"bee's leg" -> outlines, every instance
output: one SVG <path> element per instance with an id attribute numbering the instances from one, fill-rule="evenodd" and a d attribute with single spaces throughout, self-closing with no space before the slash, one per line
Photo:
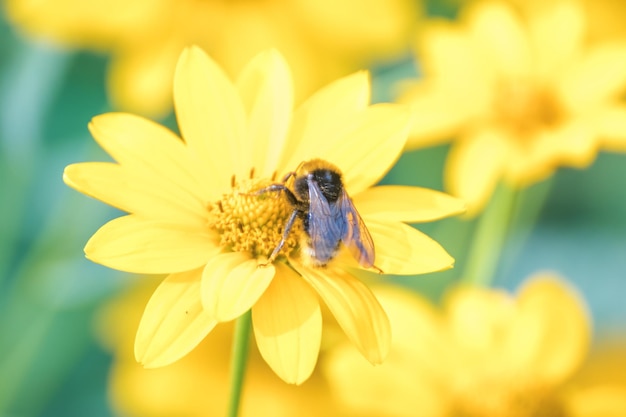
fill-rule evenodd
<path id="1" fill-rule="evenodd" d="M 292 206 L 297 207 L 298 203 L 297 199 L 293 193 L 288 187 L 283 184 L 273 184 L 258 190 L 252 193 L 248 193 L 247 195 L 256 196 L 261 195 L 267 192 L 279 192 L 283 191 Z"/>
<path id="2" fill-rule="evenodd" d="M 278 245 L 274 249 L 268 259 L 266 263 L 259 264 L 259 266 L 266 266 L 272 263 L 278 255 L 280 251 L 284 246 L 298 214 L 298 210 L 294 210 L 290 216 L 284 230 L 280 241 Z"/>
<path id="3" fill-rule="evenodd" d="M 291 177 L 296 175 L 296 172 L 294 171 L 290 171 L 292 172 L 288 172 L 284 177 L 283 176 L 282 183 L 286 183 L 289 179 Z"/>
<path id="4" fill-rule="evenodd" d="M 374 265 L 373 264 L 370 268 L 375 270 L 376 272 L 380 274 L 384 274 L 384 271 L 378 267 Z"/>
<path id="5" fill-rule="evenodd" d="M 247 195 L 252 195 L 256 196 L 264 194 L 268 192 L 278 192 L 286 190 L 288 190 L 286 186 L 284 184 L 280 183 L 275 183 L 263 188 L 262 188 L 250 193 L 247 193 Z"/>

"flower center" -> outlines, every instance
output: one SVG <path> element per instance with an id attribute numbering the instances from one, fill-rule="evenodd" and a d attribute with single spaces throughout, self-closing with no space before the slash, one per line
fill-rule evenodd
<path id="1" fill-rule="evenodd" d="M 556 126 L 563 119 L 563 109 L 555 96 L 548 88 L 542 87 L 527 80 L 511 79 L 500 82 L 494 101 L 494 108 L 497 120 L 500 124 L 518 136 L 525 137 L 533 134 L 540 130 Z"/>
<path id="2" fill-rule="evenodd" d="M 250 253 L 255 257 L 268 257 L 281 241 L 285 225 L 294 210 L 282 192 L 258 192 L 273 183 L 270 179 L 245 179 L 238 182 L 233 176 L 231 192 L 223 195 L 221 199 L 208 205 L 210 214 L 209 227 L 217 231 L 220 235 L 220 244 L 234 251 L 245 251 Z M 279 255 L 287 255 L 298 246 L 299 238 L 303 230 L 301 221 L 297 219 Z"/>

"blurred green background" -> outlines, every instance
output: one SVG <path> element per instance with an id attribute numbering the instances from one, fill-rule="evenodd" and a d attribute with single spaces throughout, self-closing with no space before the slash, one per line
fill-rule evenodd
<path id="1" fill-rule="evenodd" d="M 83 245 L 99 226 L 120 213 L 71 190 L 62 183 L 62 168 L 73 162 L 108 159 L 91 139 L 86 126 L 92 116 L 111 110 L 107 103 L 104 84 L 107 56 L 68 50 L 22 38 L 0 16 L 0 417 L 28 416 L 101 417 L 113 415 L 107 400 L 107 374 L 111 358 L 97 342 L 93 325 L 102 304 L 138 278 L 113 271 L 87 261 L 82 254 Z M 626 215 L 626 155 L 600 154 L 595 164 L 585 171 L 563 169 L 547 184 L 538 184 L 527 191 L 528 204 L 521 207 L 522 217 L 533 217 L 533 200 L 550 193 L 533 230 L 517 227 L 506 243 L 495 285 L 513 289 L 527 276 L 539 270 L 555 270 L 575 284 L 587 300 L 593 317 L 596 338 L 626 334 Z M 446 146 L 407 153 L 384 181 L 388 183 L 418 185 L 442 189 L 441 170 L 447 150 Z M 457 259 L 457 266 L 462 268 L 464 249 L 474 224 L 456 218 L 419 227 L 444 245 Z M 419 73 L 408 54 L 405 59 L 372 69 L 375 101 L 391 100 L 394 83 Z M 400 281 L 436 299 L 455 276 L 455 271 L 414 278 L 404 278 Z M 173 117 L 163 122 L 174 128 Z"/>

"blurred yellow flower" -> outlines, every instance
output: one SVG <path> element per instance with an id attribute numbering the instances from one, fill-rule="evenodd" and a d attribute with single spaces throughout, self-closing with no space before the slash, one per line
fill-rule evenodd
<path id="1" fill-rule="evenodd" d="M 626 28 L 623 23 L 626 16 L 626 3 L 622 0 L 577 0 L 584 10 L 585 16 L 585 32 L 587 40 L 593 42 L 607 40 L 611 41 L 619 38 L 626 39 Z M 508 0 L 512 3 L 523 13 L 534 13 L 534 9 L 544 9 L 548 7 L 558 6 L 564 0 Z"/>
<path id="2" fill-rule="evenodd" d="M 105 2 L 94 0 L 5 0 L 8 19 L 23 31 L 70 46 L 100 49 L 113 54 L 108 76 L 109 91 L 113 104 L 123 110 L 159 117 L 171 109 L 171 81 L 178 56 L 184 47 L 193 44 L 201 45 L 232 77 L 236 76 L 246 63 L 259 52 L 270 47 L 278 48 L 291 63 L 298 82 L 296 92 L 297 102 L 328 82 L 361 68 L 377 59 L 388 59 L 401 53 L 407 48 L 410 35 L 419 14 L 418 3 L 412 0 L 345 0 L 338 2 L 327 0 L 198 1 L 194 0 L 112 0 Z"/>
<path id="3" fill-rule="evenodd" d="M 321 157 L 344 170 L 343 182 L 371 233 L 376 249 L 375 266 L 390 274 L 415 274 L 451 268 L 453 260 L 439 244 L 403 222 L 429 221 L 461 212 L 464 206 L 457 199 L 435 191 L 413 187 L 385 186 L 370 188 L 386 173 L 405 147 L 409 115 L 404 107 L 391 104 L 368 105 L 370 93 L 367 73 L 361 72 L 337 81 L 318 92 L 296 110 L 292 109 L 293 94 L 290 70 L 281 55 L 271 49 L 252 60 L 234 84 L 199 47 L 191 47 L 181 54 L 174 81 L 174 99 L 178 124 L 184 141 L 166 128 L 138 116 L 118 112 L 95 117 L 89 127 L 95 139 L 118 163 L 92 162 L 67 166 L 63 178 L 69 186 L 131 214 L 107 222 L 89 241 L 84 249 L 89 259 L 112 268 L 135 273 L 170 274 L 156 290 L 146 308 L 136 336 L 135 355 L 147 368 L 168 365 L 189 353 L 218 323 L 230 321 L 252 309 L 254 334 L 262 356 L 279 376 L 289 383 L 301 383 L 309 377 L 317 361 L 322 329 L 319 297 L 325 302 L 349 338 L 369 361 L 379 364 L 387 353 L 390 336 L 388 318 L 369 289 L 348 271 L 357 263 L 349 256 L 339 256 L 322 269 L 301 262 L 298 236 L 303 233 L 299 222 L 274 263 L 264 264 L 280 240 L 292 210 L 283 194 L 253 195 L 255 191 L 296 168 L 301 162 Z"/>
<path id="4" fill-rule="evenodd" d="M 584 361 L 589 347 L 591 330 L 587 312 L 577 294 L 562 280 L 550 275 L 539 275 L 527 281 L 515 297 L 502 291 L 473 287 L 459 287 L 446 295 L 441 311 L 417 295 L 395 288 L 380 288 L 375 291 L 389 315 L 394 331 L 392 349 L 385 363 L 375 368 L 363 366 L 362 359 L 342 345 L 326 354 L 323 367 L 333 390 L 344 403 L 362 416 L 408 417 L 418 415 L 424 417 L 462 416 L 467 417 L 510 417 L 624 415 L 615 413 L 625 408 L 612 408 L 612 414 L 587 414 L 581 407 L 593 408 L 593 401 L 584 400 L 592 388 L 573 390 L 567 384 Z M 618 404 L 620 396 L 603 397 L 614 401 L 606 404 Z M 624 387 L 603 393 L 624 393 Z"/>
<path id="5" fill-rule="evenodd" d="M 602 39 L 606 38 L 613 39 L 619 37 L 623 39 L 626 38 L 626 28 L 623 23 L 626 18 L 626 2 L 619 0 L 585 0 L 585 9 L 588 14 L 590 22 L 590 36 L 594 39 Z"/>
<path id="6" fill-rule="evenodd" d="M 229 373 L 230 343 L 233 331 L 232 323 L 227 323 L 217 328 L 189 355 L 172 365 L 156 369 L 145 369 L 134 360 L 133 343 L 137 325 L 141 317 L 143 306 L 156 286 L 153 281 L 145 279 L 142 284 L 126 292 L 109 303 L 98 319 L 100 338 L 114 358 L 111 368 L 109 383 L 109 394 L 115 414 L 130 417 L 158 417 L 181 416 L 192 417 L 225 416 L 229 396 Z M 250 348 L 243 399 L 239 416 L 271 417 L 346 416 L 337 412 L 338 408 L 322 375 L 317 371 L 303 384 L 297 387 L 286 384 L 274 374 L 262 359 L 256 349 Z"/>
<path id="7" fill-rule="evenodd" d="M 626 416 L 626 340 L 622 331 L 620 335 L 615 336 L 604 334 L 594 343 L 594 347 L 588 360 L 583 367 L 577 374 L 565 393 L 572 405 L 570 414 L 574 417 L 600 416 L 605 417 L 617 417 Z"/>
<path id="8" fill-rule="evenodd" d="M 558 166 L 586 167 L 592 163 L 598 150 L 626 151 L 626 107 L 620 97 L 626 86 L 626 40 L 585 43 L 586 23 L 584 11 L 579 2 L 572 0 L 560 0 L 538 3 L 525 14 L 518 13 L 509 3 L 495 1 L 479 2 L 470 7 L 460 23 L 434 22 L 421 33 L 418 55 L 426 77 L 408 87 L 399 101 L 412 104 L 414 121 L 409 148 L 431 145 L 456 136 L 446 163 L 445 179 L 447 188 L 452 194 L 464 198 L 468 203 L 468 211 L 475 212 L 483 207 L 499 181 L 503 180 L 513 187 L 523 187 L 552 175 Z"/>

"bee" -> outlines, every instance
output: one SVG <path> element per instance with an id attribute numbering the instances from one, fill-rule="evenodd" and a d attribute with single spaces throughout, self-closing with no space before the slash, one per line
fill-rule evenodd
<path id="1" fill-rule="evenodd" d="M 266 192 L 283 192 L 293 208 L 292 212 L 284 228 L 281 240 L 271 254 L 268 263 L 273 261 L 285 243 L 297 218 L 301 219 L 306 237 L 301 241 L 301 253 L 313 266 L 322 267 L 328 264 L 337 254 L 342 244 L 346 246 L 354 257 L 362 267 L 379 269 L 374 265 L 375 251 L 371 235 L 347 193 L 343 184 L 341 171 L 333 164 L 321 159 L 315 159 L 302 163 L 295 172 L 288 173 L 283 179 L 282 183 L 273 184 L 254 193 L 259 194 Z M 292 188 L 285 185 L 293 177 Z"/>

